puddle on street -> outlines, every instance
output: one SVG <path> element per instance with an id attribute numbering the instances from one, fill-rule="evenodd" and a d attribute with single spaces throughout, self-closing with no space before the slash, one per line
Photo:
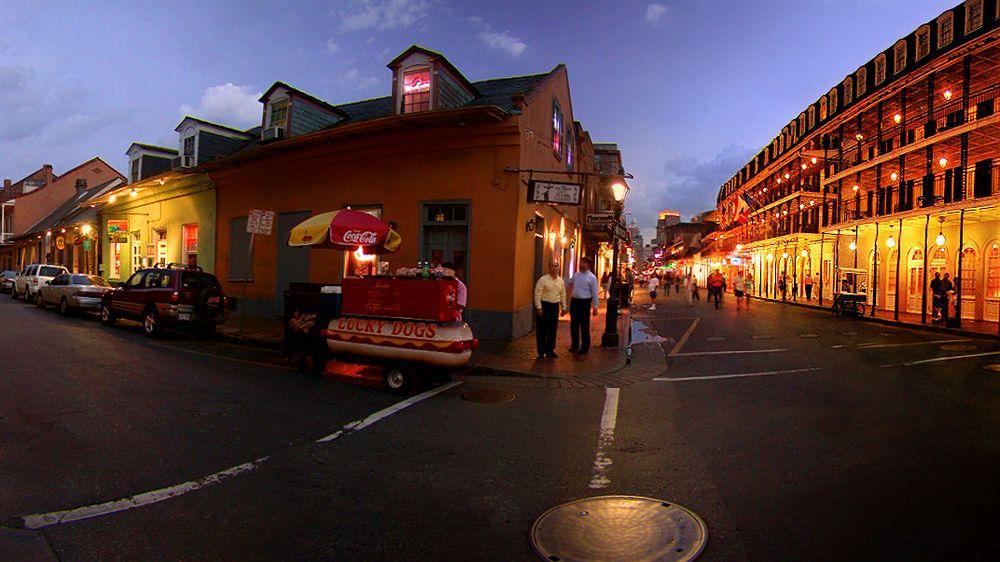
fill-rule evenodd
<path id="1" fill-rule="evenodd" d="M 640 343 L 659 343 L 667 341 L 667 338 L 664 338 L 658 335 L 653 328 L 638 320 L 632 318 L 631 323 L 631 330 L 632 336 L 631 341 L 633 344 Z"/>

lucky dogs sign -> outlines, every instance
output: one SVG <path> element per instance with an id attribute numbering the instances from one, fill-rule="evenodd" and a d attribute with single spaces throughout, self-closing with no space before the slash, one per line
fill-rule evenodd
<path id="1" fill-rule="evenodd" d="M 371 335 L 433 340 L 438 332 L 438 324 L 375 318 L 341 318 L 331 322 L 330 329 L 338 332 L 372 336 Z"/>

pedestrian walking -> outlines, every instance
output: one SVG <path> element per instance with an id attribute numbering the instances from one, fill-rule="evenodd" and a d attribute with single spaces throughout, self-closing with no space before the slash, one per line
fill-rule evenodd
<path id="1" fill-rule="evenodd" d="M 653 311 L 657 309 L 656 308 L 657 288 L 659 287 L 659 279 L 655 276 L 650 279 L 648 283 L 647 288 L 649 292 L 651 303 L 649 310 Z M 665 290 L 669 291 L 669 285 L 667 285 Z"/>
<path id="2" fill-rule="evenodd" d="M 807 301 L 811 299 L 812 290 L 814 281 L 810 273 L 806 273 L 803 281 L 805 289 L 805 293 Z"/>
<path id="3" fill-rule="evenodd" d="M 943 290 L 943 284 L 940 272 L 935 272 L 934 278 L 930 283 L 930 287 L 932 295 L 932 322 L 936 323 L 940 322 L 941 314 L 941 306 Z"/>
<path id="4" fill-rule="evenodd" d="M 739 313 L 741 309 L 741 302 L 744 296 L 745 288 L 745 280 L 742 273 L 738 271 L 733 280 L 734 295 L 736 302 L 736 309 Z"/>
<path id="5" fill-rule="evenodd" d="M 941 287 L 941 322 L 947 325 L 950 315 L 950 297 L 954 290 L 954 285 L 950 278 L 950 273 L 945 272 L 943 277 Z"/>
<path id="6" fill-rule="evenodd" d="M 601 278 L 600 284 L 601 294 L 602 298 L 608 299 L 609 293 L 610 276 L 609 272 L 605 271 Z"/>
<path id="7" fill-rule="evenodd" d="M 683 277 L 684 295 L 685 306 L 692 307 L 695 293 L 696 291 L 696 282 L 692 274 L 688 274 Z"/>
<path id="8" fill-rule="evenodd" d="M 753 290 L 754 286 L 754 279 L 751 271 L 747 271 L 744 280 L 744 293 L 745 303 L 747 310 L 749 310 L 750 296 Z"/>
<path id="9" fill-rule="evenodd" d="M 559 274 L 561 265 L 556 260 L 549 263 L 549 272 L 537 280 L 534 291 L 534 304 L 536 315 L 536 344 L 538 360 L 549 358 L 554 359 L 558 357 L 555 352 L 556 338 L 558 326 L 558 318 L 566 312 L 566 286 Z"/>
<path id="10" fill-rule="evenodd" d="M 713 303 L 716 309 L 721 308 L 721 295 L 724 285 L 724 278 L 717 268 L 712 274 L 710 274 L 707 281 L 709 290 L 709 302 Z"/>
<path id="11" fill-rule="evenodd" d="M 571 321 L 571 345 L 569 349 L 570 353 L 588 354 L 590 345 L 590 316 L 597 316 L 599 303 L 598 282 L 591 270 L 593 263 L 590 257 L 583 257 L 580 261 L 579 271 L 570 279 L 570 289 L 571 299 L 569 308 Z"/>
<path id="12" fill-rule="evenodd" d="M 778 285 L 778 289 L 781 295 L 782 301 L 786 301 L 787 291 L 787 281 L 786 277 L 783 273 L 779 278 Z"/>

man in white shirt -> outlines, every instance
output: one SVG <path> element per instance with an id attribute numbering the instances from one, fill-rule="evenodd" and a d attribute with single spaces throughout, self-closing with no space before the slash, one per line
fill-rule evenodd
<path id="1" fill-rule="evenodd" d="M 559 275 L 560 265 L 556 260 L 549 263 L 549 273 L 539 278 L 536 283 L 534 291 L 534 304 L 536 315 L 536 343 L 538 359 L 557 358 L 555 350 L 558 319 L 566 310 L 566 290 L 565 283 Z"/>
<path id="2" fill-rule="evenodd" d="M 570 279 L 570 290 L 572 297 L 570 304 L 571 328 L 571 342 L 570 353 L 578 353 L 582 355 L 589 352 L 590 342 L 590 315 L 596 316 L 598 311 L 599 297 L 598 279 L 591 271 L 593 263 L 591 258 L 583 256 L 580 260 L 580 270 Z"/>

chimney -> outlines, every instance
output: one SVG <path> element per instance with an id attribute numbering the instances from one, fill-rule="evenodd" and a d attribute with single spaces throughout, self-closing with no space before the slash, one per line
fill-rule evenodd
<path id="1" fill-rule="evenodd" d="M 10 179 L 4 179 L 3 182 L 3 190 L 5 191 L 10 189 L 12 184 L 12 180 Z"/>
<path id="2" fill-rule="evenodd" d="M 77 193 L 81 193 L 87 189 L 87 180 L 84 178 L 77 178 L 75 185 Z"/>

